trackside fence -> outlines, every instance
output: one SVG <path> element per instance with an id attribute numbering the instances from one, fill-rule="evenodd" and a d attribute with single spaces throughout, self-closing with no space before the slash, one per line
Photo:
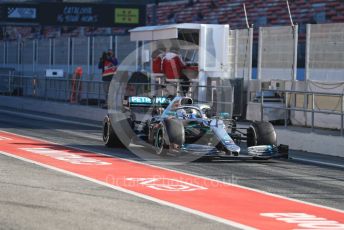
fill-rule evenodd
<path id="1" fill-rule="evenodd" d="M 296 111 L 303 112 L 310 115 L 311 131 L 313 132 L 315 127 L 316 127 L 315 123 L 316 119 L 315 118 L 316 114 L 320 114 L 335 115 L 340 117 L 340 128 L 339 126 L 341 136 L 344 136 L 344 94 L 331 93 L 313 92 L 298 91 L 282 90 L 262 90 L 261 93 L 260 103 L 261 109 L 261 120 L 264 121 L 264 110 L 269 109 L 284 110 L 284 125 L 286 128 L 291 118 L 291 114 Z M 268 104 L 264 103 L 265 99 L 264 95 L 271 95 L 271 93 L 280 98 L 280 102 L 282 102 L 283 106 L 274 106 L 272 103 Z M 325 101 L 330 102 L 331 103 L 321 103 Z M 337 106 L 333 106 L 334 103 Z M 307 126 L 307 120 L 305 123 Z"/>
<path id="2" fill-rule="evenodd" d="M 11 75 L 9 74 L 0 76 L 2 80 L 1 84 L 0 93 L 2 95 L 15 96 L 19 96 L 44 100 L 56 101 L 68 103 L 101 106 L 105 103 L 106 94 L 105 93 L 102 81 L 81 80 L 80 78 L 66 79 L 31 76 Z"/>
<path id="3" fill-rule="evenodd" d="M 98 62 L 103 52 L 109 49 L 113 49 L 118 59 L 121 61 L 128 55 L 135 50 L 137 46 L 136 42 L 131 42 L 128 35 L 121 36 L 67 37 L 62 37 L 42 39 L 23 39 L 15 41 L 0 41 L 0 68 L 14 68 L 16 72 L 26 76 L 37 75 L 45 75 L 46 69 L 57 69 L 62 70 L 65 76 L 71 75 L 74 71 L 75 67 L 80 66 L 83 68 L 84 76 L 88 80 L 99 79 L 101 72 L 98 68 Z"/>

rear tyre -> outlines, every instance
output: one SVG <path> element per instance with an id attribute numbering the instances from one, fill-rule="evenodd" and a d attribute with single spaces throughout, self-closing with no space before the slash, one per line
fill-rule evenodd
<path id="1" fill-rule="evenodd" d="M 154 146 L 156 155 L 163 156 L 165 156 L 167 153 L 167 151 L 162 129 L 159 129 L 156 134 L 154 141 Z"/>
<path id="2" fill-rule="evenodd" d="M 253 122 L 247 130 L 247 147 L 259 145 L 277 145 L 277 142 L 276 133 L 273 126 L 270 122 L 262 121 L 264 122 Z"/>
<path id="3" fill-rule="evenodd" d="M 110 147 L 122 147 L 122 145 L 120 141 L 115 133 L 116 132 L 114 132 L 108 117 L 107 116 L 104 120 L 103 125 L 103 139 L 105 146 Z"/>

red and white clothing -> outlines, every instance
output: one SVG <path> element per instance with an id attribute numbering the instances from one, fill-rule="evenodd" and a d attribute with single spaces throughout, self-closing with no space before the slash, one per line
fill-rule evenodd
<path id="1" fill-rule="evenodd" d="M 104 60 L 103 63 L 103 69 L 102 76 L 103 78 L 107 76 L 113 76 L 116 72 L 117 68 L 112 61 L 108 60 Z"/>
<path id="2" fill-rule="evenodd" d="M 162 62 L 164 54 L 162 54 L 164 53 L 160 54 L 154 58 L 153 59 L 152 67 L 153 73 L 161 73 L 163 72 L 162 67 Z"/>
<path id="3" fill-rule="evenodd" d="M 166 52 L 162 60 L 162 71 L 166 76 L 167 79 L 178 79 L 180 78 L 182 74 L 181 72 L 185 65 L 180 55 L 178 55 L 172 52 Z"/>

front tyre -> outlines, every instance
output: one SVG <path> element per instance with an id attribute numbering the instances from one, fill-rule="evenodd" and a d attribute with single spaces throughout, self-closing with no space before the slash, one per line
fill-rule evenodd
<path id="1" fill-rule="evenodd" d="M 182 121 L 177 119 L 165 119 L 164 122 L 166 130 L 168 137 L 169 142 L 181 146 L 185 143 L 185 131 L 184 126 Z"/>
<path id="2" fill-rule="evenodd" d="M 262 121 L 264 122 L 253 122 L 247 130 L 247 147 L 261 145 L 277 145 L 277 139 L 275 130 L 273 126 L 270 122 Z"/>

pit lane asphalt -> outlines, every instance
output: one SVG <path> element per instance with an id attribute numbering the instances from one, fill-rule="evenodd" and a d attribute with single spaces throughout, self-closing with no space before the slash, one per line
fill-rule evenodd
<path id="1" fill-rule="evenodd" d="M 88 229 L 113 227 L 117 229 L 150 229 L 154 228 L 165 229 L 173 228 L 190 229 L 228 229 L 228 226 L 132 196 L 60 173 L 45 169 L 38 166 L 0 155 L 0 226 L 9 229 L 28 229 L 45 228 L 50 229 L 66 227 Z M 340 209 L 344 210 L 344 168 L 318 165 L 289 160 L 271 160 L 259 162 L 230 162 L 190 163 L 178 165 L 163 165 L 163 167 L 245 186 L 305 201 Z M 93 123 L 92 127 L 79 124 L 63 123 L 56 121 L 48 121 L 31 118 L 26 118 L 19 115 L 0 113 L 0 129 L 6 131 L 50 141 L 64 145 L 117 156 L 125 158 L 136 159 L 138 158 L 125 149 L 109 149 L 103 146 L 100 127 L 96 129 L 97 123 Z M 307 157 L 307 153 L 292 152 L 293 156 Z M 157 161 L 152 164 L 161 165 Z M 337 159 L 338 164 L 342 163 Z"/>

